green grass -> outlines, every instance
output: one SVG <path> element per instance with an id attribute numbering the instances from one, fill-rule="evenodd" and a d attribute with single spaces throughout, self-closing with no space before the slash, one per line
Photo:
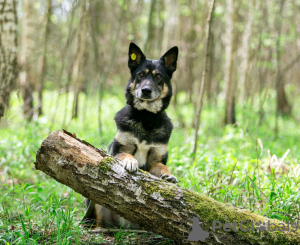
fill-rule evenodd
<path id="1" fill-rule="evenodd" d="M 299 118 L 279 117 L 279 133 L 276 138 L 273 130 L 275 126 L 274 99 L 272 95 L 265 104 L 265 116 L 262 125 L 258 126 L 258 101 L 237 107 L 238 127 L 223 126 L 223 118 L 224 106 L 221 98 L 216 106 L 205 106 L 202 115 L 196 160 L 191 163 L 194 132 L 192 125 L 194 112 L 192 104 L 186 103 L 186 94 L 180 94 L 178 107 L 171 105 L 168 111 L 174 125 L 169 147 L 169 165 L 172 173 L 179 178 L 179 185 L 205 194 L 223 202 L 227 202 L 239 207 L 248 209 L 265 216 L 286 221 L 299 219 L 300 207 L 300 193 L 299 189 L 300 175 L 300 146 L 299 141 L 300 135 Z M 53 92 L 46 92 L 44 98 L 44 116 L 27 123 L 22 116 L 21 107 L 22 101 L 14 93 L 11 99 L 11 107 L 5 121 L 1 121 L 0 129 L 0 244 L 80 244 L 87 243 L 100 244 L 105 238 L 100 235 L 90 234 L 81 227 L 79 223 L 84 214 L 84 198 L 69 188 L 60 184 L 34 169 L 35 155 L 42 141 L 53 131 L 64 128 L 97 147 L 107 148 L 116 133 L 116 128 L 113 118 L 115 114 L 125 103 L 124 95 L 118 91 L 112 94 L 105 94 L 102 112 L 101 135 L 98 126 L 98 105 L 97 98 L 80 96 L 79 118 L 70 120 L 72 96 L 61 95 L 57 104 L 58 95 Z M 277 169 L 270 167 L 268 150 L 280 159 L 288 149 L 291 149 L 282 166 Z M 121 231 L 114 235 L 115 243 L 122 244 L 129 237 L 134 235 Z"/>

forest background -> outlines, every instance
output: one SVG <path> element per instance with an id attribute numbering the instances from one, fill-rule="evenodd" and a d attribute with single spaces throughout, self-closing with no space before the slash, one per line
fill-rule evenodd
<path id="1" fill-rule="evenodd" d="M 94 145 L 106 149 L 116 133 L 116 127 L 113 120 L 115 113 L 125 105 L 124 89 L 130 74 L 127 66 L 129 42 L 134 42 L 142 48 L 147 58 L 157 59 L 172 46 L 179 46 L 178 66 L 172 81 L 173 97 L 167 112 L 174 125 L 169 147 L 169 165 L 172 173 L 177 177 L 181 186 L 203 193 L 217 200 L 235 205 L 272 218 L 300 223 L 300 194 L 299 190 L 300 174 L 300 129 L 299 125 L 300 85 L 300 0 L 281 0 L 251 1 L 221 0 L 214 1 L 212 16 L 208 19 L 212 1 L 133 0 L 105 1 L 86 0 L 78 1 L 70 0 L 24 1 L 0 0 L 0 130 L 0 241 L 16 244 L 36 244 L 40 243 L 57 244 L 70 244 L 95 241 L 99 243 L 110 240 L 117 243 L 145 239 L 129 232 L 117 232 L 109 237 L 89 234 L 78 225 L 84 213 L 84 198 L 70 189 L 60 184 L 34 169 L 35 155 L 42 141 L 49 133 L 63 128 Z M 211 26 L 207 33 L 207 23 Z M 7 56 L 8 49 L 11 56 Z"/>

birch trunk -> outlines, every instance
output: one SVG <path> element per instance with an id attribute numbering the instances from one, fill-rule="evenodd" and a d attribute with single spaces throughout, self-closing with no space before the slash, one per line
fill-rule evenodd
<path id="1" fill-rule="evenodd" d="M 17 75 L 17 23 L 16 4 L 16 0 L 0 0 L 0 72 L 0 118 L 4 116 L 5 109 L 8 105 L 9 101 L 9 96 L 14 86 Z"/>

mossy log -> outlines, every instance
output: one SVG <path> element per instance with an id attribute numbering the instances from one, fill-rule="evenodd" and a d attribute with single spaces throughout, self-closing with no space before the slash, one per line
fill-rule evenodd
<path id="1" fill-rule="evenodd" d="M 180 244 L 198 244 L 202 241 L 196 237 L 188 236 L 193 227 L 193 219 L 195 228 L 195 220 L 199 219 L 201 228 L 210 233 L 203 244 L 300 244 L 300 233 L 291 225 L 283 224 L 278 220 L 271 219 L 251 213 L 250 211 L 239 209 L 229 204 L 218 202 L 213 199 L 158 178 L 144 171 L 139 170 L 135 173 L 130 173 L 124 169 L 119 161 L 102 150 L 96 148 L 84 141 L 79 140 L 76 136 L 64 131 L 55 131 L 44 140 L 36 156 L 35 167 L 53 178 L 59 182 L 68 186 L 85 197 L 115 212 L 131 222 L 138 223 L 146 230 L 172 239 Z M 278 231 L 272 231 L 276 227 Z M 257 226 L 261 223 L 266 225 Z M 193 239 L 197 241 L 188 241 Z"/>

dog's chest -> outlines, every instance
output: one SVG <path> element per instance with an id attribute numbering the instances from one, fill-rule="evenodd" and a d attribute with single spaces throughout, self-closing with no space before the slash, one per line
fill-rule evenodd
<path id="1" fill-rule="evenodd" d="M 129 132 L 126 132 L 118 131 L 115 138 L 117 141 L 130 151 L 134 145 L 134 151 L 132 152 L 128 152 L 126 153 L 132 154 L 139 164 L 139 168 L 140 168 L 144 167 L 149 159 L 152 161 L 161 161 L 162 156 L 163 156 L 167 153 L 168 149 L 168 145 L 167 144 L 157 143 L 151 142 L 150 144 L 147 140 L 143 139 L 139 139 Z"/>

